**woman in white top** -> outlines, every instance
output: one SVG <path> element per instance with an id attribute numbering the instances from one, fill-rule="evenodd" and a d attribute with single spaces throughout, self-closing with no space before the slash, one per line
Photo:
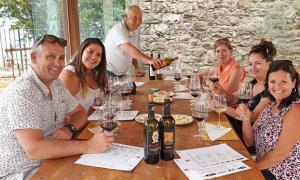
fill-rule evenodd
<path id="1" fill-rule="evenodd" d="M 65 67 L 61 74 L 60 74 L 59 78 L 70 92 L 78 101 L 80 105 L 84 107 L 88 114 L 91 114 L 93 111 L 91 107 L 94 101 L 95 97 L 104 92 L 107 85 L 107 78 L 105 48 L 102 42 L 97 38 L 86 38 L 81 44 L 78 50 L 72 58 L 71 63 Z"/>

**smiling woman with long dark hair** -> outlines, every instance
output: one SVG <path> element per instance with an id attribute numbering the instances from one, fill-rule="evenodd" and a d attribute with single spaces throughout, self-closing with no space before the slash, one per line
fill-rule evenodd
<path id="1" fill-rule="evenodd" d="M 73 96 L 77 99 L 80 105 L 84 107 L 86 111 L 90 112 L 92 111 L 91 106 L 93 102 L 95 97 L 100 93 L 104 94 L 107 83 L 106 59 L 105 52 L 105 48 L 102 42 L 97 38 L 86 38 L 81 44 L 78 50 L 73 57 L 70 64 L 65 67 L 59 78 L 69 90 Z"/>

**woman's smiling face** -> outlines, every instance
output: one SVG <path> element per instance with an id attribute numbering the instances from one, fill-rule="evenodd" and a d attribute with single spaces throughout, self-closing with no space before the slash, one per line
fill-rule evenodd
<path id="1" fill-rule="evenodd" d="M 82 56 L 82 62 L 85 67 L 89 70 L 93 69 L 99 65 L 101 61 L 102 52 L 102 48 L 97 44 L 89 44 L 84 50 Z"/>
<path id="2" fill-rule="evenodd" d="M 251 76 L 257 80 L 263 81 L 264 80 L 265 80 L 267 72 L 268 71 L 270 62 L 267 62 L 260 54 L 256 53 L 251 53 L 249 57 L 249 62 L 250 72 Z"/>
<path id="3" fill-rule="evenodd" d="M 271 94 L 275 99 L 276 101 L 280 101 L 290 96 L 296 83 L 296 80 L 293 81 L 291 78 L 290 74 L 284 71 L 280 70 L 279 71 L 273 72 L 269 74 L 268 82 L 269 90 Z"/>

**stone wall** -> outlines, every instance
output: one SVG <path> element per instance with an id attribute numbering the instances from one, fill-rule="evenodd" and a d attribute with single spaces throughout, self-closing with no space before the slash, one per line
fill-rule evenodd
<path id="1" fill-rule="evenodd" d="M 149 53 L 150 50 L 168 51 L 169 50 L 175 51 L 183 57 L 182 61 L 189 62 L 198 65 L 215 63 L 213 45 L 215 40 L 222 37 L 228 37 L 235 47 L 234 54 L 235 59 L 246 65 L 248 59 L 247 55 L 252 45 L 258 43 L 261 38 L 265 38 L 272 41 L 276 46 L 278 51 L 277 59 L 289 59 L 294 61 L 295 63 L 300 64 L 300 0 L 140 0 L 139 4 L 143 11 L 143 23 L 141 27 L 141 33 L 142 47 L 143 51 Z"/>

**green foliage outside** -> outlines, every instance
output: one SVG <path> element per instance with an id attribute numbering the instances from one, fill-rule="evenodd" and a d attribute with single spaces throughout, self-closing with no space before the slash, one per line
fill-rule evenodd
<path id="1" fill-rule="evenodd" d="M 14 24 L 10 27 L 13 29 L 22 29 L 31 30 L 32 28 L 32 19 L 31 14 L 32 16 L 32 10 L 29 0 L 0 0 L 0 17 L 3 17 L 11 19 L 16 20 Z"/>
<path id="2" fill-rule="evenodd" d="M 62 23 L 62 17 L 61 0 L 0 0 L 0 17 L 4 17 L 13 20 L 13 24 L 11 26 L 12 29 L 24 29 L 30 37 L 34 34 L 35 37 L 41 34 L 47 33 L 51 33 L 56 35 L 61 36 L 63 32 Z M 105 28 L 106 30 L 111 27 L 104 28 L 107 23 L 104 18 L 103 2 L 107 0 L 78 0 L 78 4 L 80 24 L 80 35 L 81 39 L 89 37 L 97 37 L 103 40 L 105 35 Z M 112 0 L 113 10 L 113 24 L 122 19 L 122 15 L 127 7 L 131 1 L 129 0 Z M 54 15 L 55 17 L 51 19 Z"/>

